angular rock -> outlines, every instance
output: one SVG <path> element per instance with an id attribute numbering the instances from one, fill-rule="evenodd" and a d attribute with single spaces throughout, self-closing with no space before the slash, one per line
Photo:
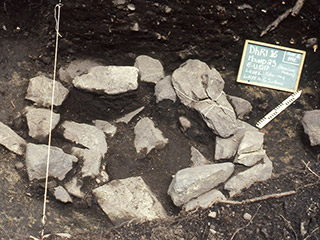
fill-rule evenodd
<path id="1" fill-rule="evenodd" d="M 230 197 L 231 197 L 241 192 L 242 189 L 249 188 L 253 183 L 261 181 L 264 181 L 270 178 L 272 174 L 272 163 L 267 156 L 266 154 L 263 160 L 263 163 L 260 163 L 242 172 L 241 172 L 234 176 L 225 183 L 224 188 L 229 191 Z"/>
<path id="2" fill-rule="evenodd" d="M 127 221 L 135 219 L 146 220 L 151 220 L 159 218 L 163 218 L 168 217 L 163 207 L 141 177 L 132 177 L 126 179 L 114 180 L 102 186 L 97 188 L 92 191 L 94 195 L 97 199 L 98 203 L 104 212 L 106 213 L 113 223 L 118 224 Z"/>
<path id="3" fill-rule="evenodd" d="M 315 146 L 320 144 L 320 110 L 314 110 L 310 111 L 306 111 L 302 119 L 302 123 L 304 130 L 304 131 L 309 137 L 310 142 L 311 146 Z"/>
<path id="4" fill-rule="evenodd" d="M 30 107 L 26 107 L 26 115 L 27 123 L 29 131 L 29 136 L 30 136 L 35 139 L 39 139 L 40 140 L 46 138 L 49 134 L 50 118 L 51 114 L 49 109 L 45 109 Z M 52 121 L 51 132 L 56 126 L 60 120 L 60 115 L 61 114 L 53 113 L 52 117 Z"/>
<path id="5" fill-rule="evenodd" d="M 252 106 L 250 102 L 246 100 L 239 97 L 233 96 L 228 95 L 228 99 L 231 104 L 233 107 L 235 111 L 238 118 L 241 119 L 245 119 L 245 117 L 249 115 L 249 114 L 252 110 Z"/>
<path id="6" fill-rule="evenodd" d="M 220 200 L 226 200 L 226 197 L 218 190 L 214 189 L 201 195 L 196 198 L 191 200 L 182 206 L 185 211 L 190 211 L 199 208 L 205 209 L 211 207 L 212 205 Z"/>
<path id="7" fill-rule="evenodd" d="M 105 171 L 101 171 L 97 178 L 96 177 L 96 181 L 98 184 L 103 183 L 109 182 L 110 179 L 108 173 Z"/>
<path id="8" fill-rule="evenodd" d="M 83 165 L 81 169 L 82 177 L 94 177 L 98 175 L 100 171 L 102 156 L 100 153 L 93 150 L 87 149 L 83 149 L 75 147 L 73 147 L 72 150 L 72 154 L 78 158 L 83 160 Z"/>
<path id="9" fill-rule="evenodd" d="M 217 101 L 210 100 L 204 101 L 199 102 L 194 104 L 194 108 L 202 115 L 204 120 L 209 128 L 213 130 L 214 133 L 221 137 L 225 138 L 229 137 L 235 133 L 237 129 L 237 121 L 236 116 L 232 107 L 227 100 L 225 95 L 221 95 Z"/>
<path id="10" fill-rule="evenodd" d="M 54 193 L 53 193 L 56 199 L 64 203 L 72 202 L 72 199 L 67 191 L 61 186 L 59 186 L 54 188 Z"/>
<path id="11" fill-rule="evenodd" d="M 112 95 L 119 94 L 138 89 L 138 69 L 134 67 L 124 66 L 96 66 L 89 69 L 88 73 L 80 76 L 75 77 L 72 82 L 75 87 L 81 89 L 94 92 L 103 92 Z"/>
<path id="12" fill-rule="evenodd" d="M 237 120 L 237 130 L 234 135 L 228 138 L 222 138 L 218 136 L 216 137 L 215 156 L 215 160 L 228 159 L 229 159 L 235 156 L 237 152 L 240 143 L 246 131 L 258 131 L 258 129 L 254 127 L 247 123 L 240 120 Z"/>
<path id="13" fill-rule="evenodd" d="M 179 121 L 183 131 L 185 131 L 191 127 L 191 122 L 186 117 L 182 116 L 180 116 L 179 119 Z"/>
<path id="14" fill-rule="evenodd" d="M 59 70 L 59 79 L 64 82 L 69 83 L 71 83 L 74 78 L 88 72 L 92 67 L 99 66 L 100 64 L 92 60 L 87 59 L 85 60 L 80 59 L 78 60 L 73 61 L 66 67 L 61 67 Z"/>
<path id="15" fill-rule="evenodd" d="M 116 123 L 120 123 L 121 122 L 127 124 L 137 115 L 143 110 L 144 110 L 145 107 L 143 106 L 131 112 L 120 118 L 115 121 Z"/>
<path id="16" fill-rule="evenodd" d="M 117 127 L 106 121 L 102 120 L 94 120 L 93 122 L 95 126 L 106 134 L 111 136 L 112 137 L 114 136 L 117 130 Z"/>
<path id="17" fill-rule="evenodd" d="M 159 103 L 160 101 L 167 100 L 171 100 L 172 102 L 176 102 L 176 94 L 172 86 L 171 76 L 167 76 L 161 80 L 155 85 L 155 89 L 156 103 Z"/>
<path id="18" fill-rule="evenodd" d="M 192 146 L 191 147 L 191 166 L 194 167 L 198 166 L 211 164 L 211 162 L 206 159 L 197 149 Z"/>
<path id="19" fill-rule="evenodd" d="M 214 188 L 220 184 L 224 182 L 230 177 L 234 170 L 234 165 L 231 163 L 219 163 L 221 164 L 202 165 L 197 167 L 187 168 L 181 170 L 177 172 L 172 181 L 169 187 L 168 192 L 176 206 L 180 206 L 185 203 Z"/>
<path id="20" fill-rule="evenodd" d="M 244 154 L 245 153 L 249 153 L 257 151 L 261 149 L 263 144 L 264 138 L 264 133 L 252 131 L 246 131 L 240 143 L 238 150 L 238 155 Z"/>
<path id="21" fill-rule="evenodd" d="M 82 182 L 81 182 L 76 178 L 78 177 L 73 177 L 71 181 L 66 183 L 65 186 L 66 190 L 72 195 L 79 198 L 84 198 L 85 196 L 85 195 L 81 190 L 82 185 L 83 187 Z"/>
<path id="22" fill-rule="evenodd" d="M 141 55 L 136 58 L 134 66 L 139 69 L 139 73 L 141 81 L 147 82 L 156 83 L 161 80 L 164 76 L 164 70 L 162 65 L 160 61 L 158 60 L 145 55 Z"/>
<path id="23" fill-rule="evenodd" d="M 149 118 L 145 117 L 141 119 L 140 119 L 136 125 L 134 129 L 135 136 L 134 143 L 137 153 L 138 153 L 145 149 L 147 154 L 153 149 L 156 148 L 162 148 L 168 143 L 168 139 L 163 137 L 162 133 L 159 129 L 155 128 L 153 121 Z"/>
<path id="24" fill-rule="evenodd" d="M 31 79 L 30 80 L 29 85 L 27 91 L 26 99 L 33 101 L 38 106 L 49 107 L 51 104 L 52 89 L 53 85 L 53 80 L 50 79 L 44 76 L 38 76 Z M 55 84 L 55 90 L 54 101 L 53 105 L 56 106 L 60 106 L 66 98 L 69 92 L 60 82 L 56 81 Z"/>
<path id="25" fill-rule="evenodd" d="M 259 150 L 254 152 L 245 153 L 240 155 L 239 155 L 235 158 L 234 163 L 242 164 L 243 165 L 249 167 L 254 165 L 262 159 L 263 159 L 266 153 L 266 151 L 262 149 Z"/>
<path id="26" fill-rule="evenodd" d="M 39 145 L 28 142 L 26 150 L 26 167 L 30 182 L 35 179 L 44 179 L 46 175 L 47 157 L 48 149 L 48 145 Z M 79 160 L 74 156 L 70 155 L 63 152 L 63 150 L 57 147 L 51 147 L 50 151 L 50 155 L 49 176 L 50 176 L 63 180 L 68 172 L 72 169 L 73 162 L 77 162 Z"/>
<path id="27" fill-rule="evenodd" d="M 0 123 L 0 144 L 7 148 L 9 150 L 19 155 L 23 155 L 25 151 L 26 141 L 22 138 L 9 127 L 3 123 L 1 121 Z"/>

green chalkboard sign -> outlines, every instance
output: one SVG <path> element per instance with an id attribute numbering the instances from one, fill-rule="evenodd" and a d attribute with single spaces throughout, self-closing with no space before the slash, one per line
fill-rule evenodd
<path id="1" fill-rule="evenodd" d="M 250 40 L 246 40 L 237 79 L 237 82 L 286 91 L 291 92 L 295 92 L 298 90 L 298 86 L 304 61 L 306 52 L 304 51 L 255 41 Z"/>

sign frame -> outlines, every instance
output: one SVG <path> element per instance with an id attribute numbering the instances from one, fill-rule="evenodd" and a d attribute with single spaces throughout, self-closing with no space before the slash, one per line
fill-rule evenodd
<path id="1" fill-rule="evenodd" d="M 306 55 L 306 52 L 302 50 L 295 49 L 276 45 L 252 40 L 246 40 L 245 43 L 243 51 L 239 69 L 237 77 L 236 82 L 241 83 L 252 85 L 256 86 L 269 88 L 279 90 L 290 92 L 297 92 L 300 79 L 305 59 Z M 244 65 L 247 53 L 248 47 L 249 44 L 280 50 L 286 52 L 291 52 L 295 53 L 302 54 L 302 57 L 299 66 L 298 72 L 296 76 L 294 87 L 294 89 L 282 87 L 273 86 L 272 84 L 265 84 L 261 83 L 251 82 L 250 81 L 241 79 L 242 72 L 244 69 Z M 287 62 L 282 61 L 285 63 Z"/>

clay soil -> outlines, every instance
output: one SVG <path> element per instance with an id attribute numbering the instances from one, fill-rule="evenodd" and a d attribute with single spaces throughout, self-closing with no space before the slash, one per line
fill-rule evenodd
<path id="1" fill-rule="evenodd" d="M 90 193 L 90 189 L 97 185 L 95 181 L 86 178 L 83 191 L 87 193 L 86 198 L 67 205 L 59 203 L 49 194 L 47 233 L 69 232 L 73 239 L 269 239 L 320 239 L 320 147 L 311 147 L 300 121 L 305 111 L 319 108 L 320 86 L 320 55 L 304 45 L 303 40 L 313 37 L 320 39 L 320 6 L 317 0 L 307 0 L 298 16 L 289 16 L 273 31 L 260 38 L 261 31 L 281 14 L 295 4 L 294 0 L 281 1 L 227 0 L 204 1 L 196 0 L 152 1 L 132 0 L 136 10 L 115 7 L 111 1 L 83 0 L 62 1 L 59 55 L 58 66 L 64 66 L 74 59 L 93 59 L 107 65 L 133 65 L 136 56 L 143 54 L 159 59 L 168 75 L 188 59 L 199 59 L 218 70 L 225 80 L 225 93 L 250 100 L 254 108 L 247 121 L 252 125 L 291 94 L 284 92 L 240 84 L 235 81 L 245 40 L 250 39 L 305 50 L 307 55 L 299 87 L 304 92 L 297 101 L 262 130 L 265 134 L 264 146 L 274 166 L 272 180 L 255 184 L 233 199 L 240 200 L 289 191 L 296 191 L 293 195 L 239 205 L 217 204 L 206 210 L 198 210 L 191 213 L 184 213 L 174 206 L 166 192 L 173 175 L 180 169 L 190 166 L 190 145 L 198 148 L 209 160 L 213 160 L 215 136 L 204 124 L 200 116 L 178 103 L 165 102 L 156 105 L 152 84 L 140 83 L 139 90 L 120 96 L 108 97 L 72 89 L 65 103 L 58 109 L 64 119 L 88 123 L 97 118 L 111 121 L 141 106 L 147 106 L 140 115 L 151 117 L 170 142 L 163 150 L 154 150 L 147 156 L 137 156 L 133 144 L 133 127 L 139 118 L 135 118 L 128 125 L 122 124 L 118 126 L 118 134 L 108 140 L 109 150 L 103 163 L 111 179 L 119 179 L 134 176 L 142 176 L 168 212 L 169 219 L 144 223 L 132 222 L 115 227 L 103 213 Z M 21 114 L 24 106 L 32 104 L 24 100 L 29 79 L 41 73 L 52 77 L 55 36 L 53 12 L 56 1 L 4 0 L 0 4 L 0 120 L 11 127 L 29 141 L 25 119 Z M 15 169 L 16 163 L 25 161 L 0 146 L 0 239 L 25 239 L 30 235 L 38 237 L 41 230 L 42 198 L 44 192 L 40 182 L 30 183 L 25 168 Z M 180 115 L 189 117 L 197 130 L 183 133 L 177 120 Z M 62 147 L 68 152 L 68 147 L 57 130 L 53 137 L 53 144 Z M 254 218 L 250 221 L 243 218 L 244 213 L 250 213 Z M 238 6 L 249 4 L 251 9 L 240 10 Z M 137 22 L 140 31 L 132 31 L 131 27 Z M 216 212 L 216 218 L 208 217 L 209 212 Z M 302 162 L 308 163 L 309 170 Z"/>

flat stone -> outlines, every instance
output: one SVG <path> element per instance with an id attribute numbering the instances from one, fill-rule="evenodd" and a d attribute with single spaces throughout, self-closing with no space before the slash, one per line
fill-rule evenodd
<path id="1" fill-rule="evenodd" d="M 134 66 L 139 69 L 139 73 L 141 81 L 155 83 L 159 82 L 164 76 L 164 70 L 162 65 L 160 61 L 158 60 L 145 55 L 141 55 L 136 58 Z"/>
<path id="2" fill-rule="evenodd" d="M 195 167 L 183 169 L 177 172 L 172 181 L 169 187 L 168 192 L 176 206 L 180 206 L 194 198 L 214 188 L 225 181 L 230 177 L 234 170 L 234 165 L 231 163 L 221 163 L 219 164 L 203 165 Z"/>
<path id="3" fill-rule="evenodd" d="M 23 155 L 25 151 L 26 144 L 27 144 L 25 140 L 22 138 L 9 127 L 3 123 L 1 121 L 0 123 L 0 144 L 2 145 L 9 150 L 19 155 Z"/>
<path id="4" fill-rule="evenodd" d="M 48 78 L 44 76 L 38 76 L 31 79 L 30 80 L 29 85 L 27 91 L 26 99 L 33 101 L 37 106 L 40 106 L 47 107 L 51 106 L 52 90 L 53 84 L 53 80 Z M 60 106 L 66 98 L 69 92 L 60 82 L 56 81 L 55 84 L 55 92 L 53 105 L 56 106 Z"/>
<path id="5" fill-rule="evenodd" d="M 238 150 L 238 155 L 240 155 L 246 153 L 254 152 L 260 150 L 262 147 L 264 139 L 264 133 L 260 132 L 250 131 L 246 131 L 240 143 Z"/>
<path id="6" fill-rule="evenodd" d="M 185 211 L 189 211 L 200 208 L 205 209 L 206 209 L 212 206 L 212 205 L 220 200 L 226 200 L 225 196 L 218 190 L 214 189 L 201 195 L 196 198 L 191 200 L 185 204 L 184 204 L 183 208 Z"/>
<path id="7" fill-rule="evenodd" d="M 195 147 L 191 146 L 191 166 L 194 167 L 198 166 L 211 164 L 211 162 L 206 159 Z"/>
<path id="8" fill-rule="evenodd" d="M 135 136 L 134 143 L 137 153 L 139 153 L 143 150 L 146 149 L 146 153 L 148 154 L 152 149 L 157 148 L 162 148 L 168 143 L 168 139 L 164 137 L 162 133 L 159 129 L 155 128 L 153 121 L 149 118 L 145 117 L 138 121 L 134 129 Z"/>
<path id="9" fill-rule="evenodd" d="M 112 95 L 119 94 L 138 89 L 138 69 L 134 67 L 124 66 L 97 66 L 89 69 L 88 73 L 80 76 L 75 77 L 72 82 L 75 87 L 81 89 L 94 92 L 103 92 Z"/>
<path id="10" fill-rule="evenodd" d="M 240 155 L 239 155 L 235 158 L 234 163 L 242 164 L 243 165 L 249 167 L 254 165 L 258 162 L 263 159 L 266 153 L 266 151 L 262 149 L 259 150 L 254 152 L 245 153 Z"/>
<path id="11" fill-rule="evenodd" d="M 115 121 L 117 123 L 122 123 L 120 122 L 127 124 L 137 115 L 142 111 L 143 111 L 145 107 L 143 106 L 131 112 L 120 118 Z"/>
<path id="12" fill-rule="evenodd" d="M 59 186 L 54 188 L 54 193 L 53 193 L 56 199 L 64 203 L 72 202 L 72 199 L 67 191 L 61 186 Z"/>
<path id="13" fill-rule="evenodd" d="M 227 95 L 229 101 L 233 107 L 238 118 L 241 119 L 245 119 L 245 117 L 249 115 L 249 114 L 252 110 L 252 106 L 250 102 L 244 99 L 239 97 Z"/>
<path id="14" fill-rule="evenodd" d="M 107 121 L 101 120 L 94 120 L 93 122 L 95 126 L 106 134 L 111 136 L 112 138 L 116 133 L 117 129 L 118 128 Z"/>
<path id="15" fill-rule="evenodd" d="M 304 131 L 309 137 L 310 142 L 311 146 L 315 146 L 320 144 L 320 110 L 314 110 L 310 111 L 306 111 L 302 119 L 302 123 L 304 130 Z"/>
<path id="16" fill-rule="evenodd" d="M 81 199 L 85 197 L 85 195 L 81 190 L 82 186 L 83 186 L 82 182 L 81 182 L 76 178 L 78 177 L 73 177 L 71 181 L 66 183 L 65 186 L 66 190 L 72 195 L 76 197 L 81 198 Z"/>
<path id="17" fill-rule="evenodd" d="M 249 188 L 252 184 L 257 182 L 264 181 L 270 178 L 272 174 L 272 163 L 267 156 L 266 154 L 263 160 L 263 163 L 260 163 L 244 171 L 239 173 L 231 178 L 225 183 L 224 188 L 229 191 L 230 197 L 232 197 L 237 194 L 241 192 L 242 188 L 243 189 Z"/>
<path id="18" fill-rule="evenodd" d="M 40 140 L 44 139 L 49 135 L 49 131 L 50 121 L 51 114 L 49 109 L 38 108 L 30 107 L 26 107 L 25 109 L 28 128 L 29 130 L 29 136 L 35 139 L 39 139 Z M 54 113 L 52 115 L 52 122 L 51 131 L 56 127 L 60 120 L 60 114 Z"/>
<path id="19" fill-rule="evenodd" d="M 166 77 L 159 81 L 155 86 L 155 91 L 156 103 L 159 103 L 160 101 L 167 100 L 171 100 L 172 102 L 176 102 L 176 94 L 173 88 L 172 83 L 171 76 L 166 76 Z"/>
<path id="20" fill-rule="evenodd" d="M 39 145 L 28 142 L 26 150 L 26 167 L 30 182 L 35 179 L 44 179 L 46 176 L 47 157 L 48 149 L 48 145 Z M 63 150 L 57 147 L 51 147 L 50 151 L 50 155 L 49 176 L 50 176 L 63 180 L 68 172 L 72 169 L 73 162 L 77 162 L 79 160 L 75 156 L 64 153 Z"/>
<path id="21" fill-rule="evenodd" d="M 125 179 L 114 180 L 102 186 L 97 188 L 92 191 L 94 195 L 97 199 L 98 203 L 104 212 L 106 213 L 113 223 L 118 224 L 135 219 L 144 221 L 167 217 L 167 215 L 163 207 L 141 177 L 133 177 Z"/>
<path id="22" fill-rule="evenodd" d="M 92 67 L 93 67 L 101 65 L 95 61 L 88 59 L 79 59 L 71 62 L 70 63 L 67 67 L 61 67 L 59 70 L 59 78 L 62 82 L 71 83 L 74 78 L 88 72 Z"/>

